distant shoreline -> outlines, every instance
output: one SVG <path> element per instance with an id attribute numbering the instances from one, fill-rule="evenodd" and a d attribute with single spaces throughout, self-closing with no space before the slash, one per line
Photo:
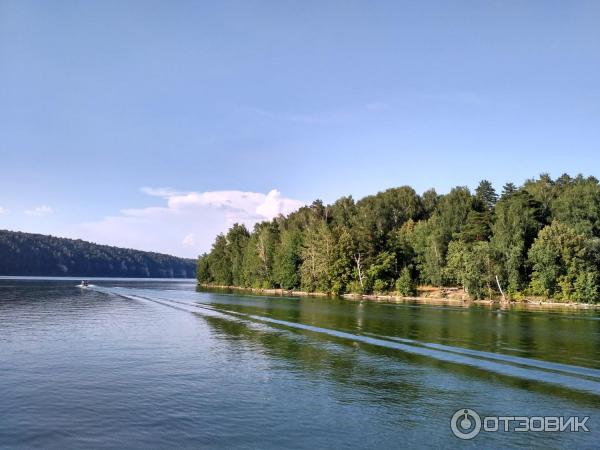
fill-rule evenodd
<path id="1" fill-rule="evenodd" d="M 99 244 L 78 239 L 63 238 L 39 234 L 5 230 L 0 230 L 0 274 L 8 276 L 36 276 L 88 278 L 97 277 L 140 278 L 193 278 L 196 273 L 196 259 L 182 258 L 165 254 Z"/>
<path id="2" fill-rule="evenodd" d="M 122 277 L 100 276 L 88 276 L 84 275 L 76 276 L 62 276 L 30 275 L 0 275 L 0 280 L 53 280 L 78 281 L 83 279 L 90 280 L 101 280 L 138 281 L 187 281 L 192 282 L 196 280 L 195 278 L 181 278 L 175 277 L 163 278 L 141 277 Z"/>
<path id="3" fill-rule="evenodd" d="M 410 297 L 388 294 L 345 294 L 338 296 L 321 292 L 311 292 L 271 288 L 267 289 L 217 285 L 198 283 L 199 287 L 210 290 L 231 290 L 255 294 L 270 295 L 285 297 L 301 297 L 338 298 L 353 301 L 369 301 L 387 303 L 415 303 L 427 305 L 447 305 L 467 307 L 472 306 L 497 306 L 501 308 L 548 309 L 600 309 L 600 304 L 590 303 L 564 302 L 527 298 L 523 301 L 479 300 L 471 300 L 465 297 L 461 298 L 451 298 L 439 296 L 418 296 Z"/>

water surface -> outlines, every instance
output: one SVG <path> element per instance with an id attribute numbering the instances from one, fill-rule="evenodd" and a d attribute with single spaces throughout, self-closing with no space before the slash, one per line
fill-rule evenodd
<path id="1" fill-rule="evenodd" d="M 494 308 L 372 303 L 316 298 L 287 298 L 198 291 L 192 281 L 168 281 L 94 280 L 91 289 L 78 289 L 75 281 L 62 279 L 1 279 L 0 284 L 0 444 L 1 448 L 199 448 L 345 448 L 458 447 L 597 447 L 600 422 L 600 314 L 596 311 L 505 311 Z M 471 408 L 483 415 L 524 416 L 589 416 L 590 433 L 482 433 L 471 441 L 461 441 L 450 433 L 450 417 L 458 408 Z"/>

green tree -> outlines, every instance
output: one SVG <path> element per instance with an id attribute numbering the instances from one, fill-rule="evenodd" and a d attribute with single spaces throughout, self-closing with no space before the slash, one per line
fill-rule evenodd
<path id="1" fill-rule="evenodd" d="M 388 249 L 394 253 L 395 257 L 394 270 L 394 274 L 398 276 L 401 268 L 413 264 L 416 256 L 412 241 L 416 222 L 411 219 L 409 219 L 398 229 L 392 232 L 388 241 Z"/>
<path id="2" fill-rule="evenodd" d="M 210 274 L 209 263 L 209 256 L 206 252 L 198 258 L 197 267 L 197 272 L 196 272 L 198 283 L 203 284 L 209 284 L 213 282 L 212 278 Z"/>
<path id="3" fill-rule="evenodd" d="M 302 246 L 302 233 L 295 229 L 291 230 L 285 230 L 280 233 L 280 242 L 275 251 L 273 272 L 275 281 L 282 289 L 294 289 L 300 287 L 300 279 L 299 270 L 302 260 L 301 256 Z"/>
<path id="4" fill-rule="evenodd" d="M 445 255 L 445 251 L 448 244 L 454 235 L 461 232 L 466 223 L 470 213 L 474 208 L 474 199 L 467 187 L 455 187 L 447 194 L 443 196 L 439 202 L 435 212 L 439 219 L 438 224 L 440 236 L 443 238 L 443 248 L 442 254 Z"/>
<path id="5" fill-rule="evenodd" d="M 361 254 L 368 261 L 366 265 L 370 264 L 375 256 L 380 252 L 386 250 L 388 238 L 391 232 L 399 227 L 409 219 L 417 220 L 422 216 L 423 210 L 421 199 L 411 187 L 403 186 L 404 187 L 389 189 L 372 196 L 365 197 L 356 204 L 357 211 L 352 224 L 355 234 L 361 235 L 357 241 L 362 248 Z"/>
<path id="6" fill-rule="evenodd" d="M 228 286 L 232 285 L 233 280 L 230 255 L 227 244 L 227 240 L 224 234 L 219 234 L 217 237 L 210 253 L 208 265 L 210 273 L 210 277 L 216 285 Z"/>
<path id="7" fill-rule="evenodd" d="M 226 235 L 228 259 L 231 265 L 231 281 L 233 285 L 240 286 L 244 284 L 243 263 L 243 259 L 248 241 L 249 237 L 249 233 L 245 226 L 235 223 L 229 230 Z"/>
<path id="8" fill-rule="evenodd" d="M 382 293 L 391 290 L 393 286 L 395 270 L 394 269 L 395 257 L 393 253 L 385 251 L 377 255 L 377 256 L 367 271 L 368 290 L 373 290 L 378 293 Z"/>
<path id="9" fill-rule="evenodd" d="M 501 196 L 502 200 L 507 198 L 513 194 L 518 191 L 518 190 L 515 184 L 511 182 L 508 182 L 510 183 L 506 183 L 503 187 L 503 190 Z"/>
<path id="10" fill-rule="evenodd" d="M 574 300 L 595 301 L 597 296 L 597 271 L 589 262 L 586 237 L 567 225 L 557 221 L 541 230 L 529 252 L 529 260 L 533 268 L 530 287 L 533 294 L 565 300 Z"/>
<path id="11" fill-rule="evenodd" d="M 333 227 L 344 227 L 348 228 L 351 226 L 356 214 L 356 206 L 352 196 L 339 198 L 330 208 L 330 213 L 329 217 Z"/>
<path id="12" fill-rule="evenodd" d="M 599 295 L 599 283 L 597 271 L 590 267 L 577 274 L 574 284 L 573 300 L 580 302 L 594 302 L 598 301 Z"/>
<path id="13" fill-rule="evenodd" d="M 273 287 L 275 283 L 272 271 L 273 260 L 278 238 L 278 227 L 276 222 L 264 222 L 255 225 L 254 229 L 247 243 L 243 259 L 243 275 L 245 287 L 268 288 Z"/>
<path id="14" fill-rule="evenodd" d="M 302 263 L 300 267 L 300 273 L 301 285 L 303 289 L 309 292 L 331 292 L 330 276 L 333 260 L 335 243 L 332 235 L 325 222 L 320 221 L 313 227 L 308 229 L 304 237 L 301 253 L 302 259 Z"/>
<path id="15" fill-rule="evenodd" d="M 416 285 L 413 278 L 411 271 L 409 267 L 403 267 L 400 276 L 397 280 L 395 284 L 396 291 L 402 296 L 407 297 L 411 297 L 416 296 L 417 292 Z"/>
<path id="16" fill-rule="evenodd" d="M 440 197 L 434 189 L 429 189 L 422 194 L 422 198 L 423 212 L 424 218 L 429 218 L 436 208 Z"/>
<path id="17" fill-rule="evenodd" d="M 549 174 L 545 173 L 540 175 L 537 180 L 531 179 L 526 181 L 523 186 L 523 190 L 529 193 L 532 197 L 540 206 L 540 212 L 542 221 L 547 224 L 550 220 L 552 204 L 556 196 L 557 189 L 556 188 L 555 183 L 552 179 Z"/>
<path id="18" fill-rule="evenodd" d="M 445 263 L 445 245 L 443 229 L 442 231 L 439 218 L 435 215 L 428 220 L 417 222 L 410 236 L 415 254 L 415 259 L 420 278 L 421 283 L 442 286 L 443 282 L 443 271 Z"/>
<path id="19" fill-rule="evenodd" d="M 480 206 L 482 211 L 492 211 L 498 199 L 498 196 L 492 184 L 487 180 L 482 180 L 476 189 L 475 198 L 476 196 L 476 201 Z"/>
<path id="20" fill-rule="evenodd" d="M 333 259 L 330 269 L 331 288 L 331 292 L 337 295 L 350 291 L 353 282 L 357 282 L 357 275 L 354 266 L 353 258 L 354 252 L 354 245 L 351 233 L 347 227 L 342 227 L 337 230 L 337 239 L 335 243 Z"/>
<path id="21" fill-rule="evenodd" d="M 503 196 L 496 205 L 492 230 L 491 244 L 498 259 L 498 275 L 502 284 L 510 295 L 515 295 L 525 288 L 527 284 L 528 274 L 526 265 L 527 261 L 527 252 L 541 227 L 541 207 L 527 191 L 520 191 L 507 196 Z"/>
<path id="22" fill-rule="evenodd" d="M 579 232 L 589 236 L 600 236 L 600 187 L 597 180 L 592 177 L 586 179 L 579 177 L 573 180 L 569 177 L 568 179 L 563 178 L 559 184 L 560 190 L 552 204 L 552 216 L 554 220 L 557 220 L 569 225 Z"/>
<path id="23" fill-rule="evenodd" d="M 495 271 L 493 252 L 488 242 L 477 242 L 469 243 L 462 241 L 453 241 L 449 244 L 448 253 L 448 265 L 446 270 L 449 278 L 455 282 L 461 284 L 466 292 L 474 299 L 492 298 L 494 278 Z"/>
<path id="24" fill-rule="evenodd" d="M 486 211 L 482 212 L 473 210 L 468 213 L 466 222 L 462 228 L 461 232 L 454 235 L 460 239 L 467 242 L 482 241 L 489 239 L 491 232 L 491 227 L 492 217 L 490 212 Z"/>

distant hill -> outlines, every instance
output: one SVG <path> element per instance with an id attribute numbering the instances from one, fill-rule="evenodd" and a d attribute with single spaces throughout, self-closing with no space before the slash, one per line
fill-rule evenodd
<path id="1" fill-rule="evenodd" d="M 31 276 L 119 277 L 146 278 L 195 278 L 196 261 L 163 254 L 96 244 L 80 240 L 69 239 L 37 234 L 0 230 L 0 275 Z"/>

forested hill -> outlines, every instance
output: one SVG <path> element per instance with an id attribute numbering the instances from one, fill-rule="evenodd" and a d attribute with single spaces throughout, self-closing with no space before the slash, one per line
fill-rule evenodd
<path id="1" fill-rule="evenodd" d="M 0 275 L 38 276 L 112 277 L 191 278 L 195 276 L 195 261 L 163 254 L 94 244 L 89 242 L 36 234 L 0 230 Z"/>
<path id="2" fill-rule="evenodd" d="M 292 289 L 336 293 L 379 293 L 396 292 L 406 296 L 415 295 L 417 285 L 460 286 L 474 299 L 501 297 L 518 300 L 528 296 L 566 301 L 595 302 L 599 300 L 600 260 L 600 185 L 596 177 L 574 177 L 565 174 L 556 179 L 546 175 L 526 181 L 520 186 L 507 182 L 498 194 L 490 182 L 483 179 L 473 193 L 468 187 L 457 187 L 442 196 L 431 189 L 420 195 L 408 186 L 390 189 L 357 201 L 346 196 L 329 205 L 318 201 L 287 216 L 257 224 L 251 232 L 242 225 L 235 225 L 225 234 L 217 237 L 210 253 L 200 256 L 198 263 L 198 279 L 200 283 L 251 287 Z"/>

